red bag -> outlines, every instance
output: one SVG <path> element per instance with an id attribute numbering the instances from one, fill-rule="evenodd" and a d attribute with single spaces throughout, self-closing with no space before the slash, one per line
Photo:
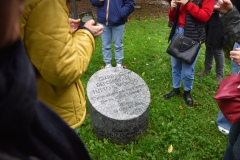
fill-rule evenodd
<path id="1" fill-rule="evenodd" d="M 216 93 L 215 94 L 214 98 L 218 104 L 219 107 L 222 112 L 228 121 L 232 124 L 233 124 L 240 121 L 240 74 L 232 74 L 219 83 L 219 87 Z"/>

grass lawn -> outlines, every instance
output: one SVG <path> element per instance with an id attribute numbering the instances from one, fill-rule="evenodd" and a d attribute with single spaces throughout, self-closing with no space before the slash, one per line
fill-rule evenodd
<path id="1" fill-rule="evenodd" d="M 93 133 L 91 122 L 87 106 L 87 117 L 79 131 L 80 137 L 84 142 L 93 160 L 220 160 L 224 154 L 228 140 L 228 138 L 220 133 L 217 128 L 215 122 L 219 109 L 213 98 L 217 87 L 217 83 L 215 79 L 216 74 L 215 69 L 215 63 L 213 66 L 213 71 L 205 77 L 195 77 L 192 94 L 195 104 L 194 108 L 186 106 L 182 97 L 175 97 L 170 100 L 164 100 L 163 95 L 172 90 L 170 57 L 166 52 L 168 44 L 168 38 L 170 29 L 167 25 L 167 19 L 163 18 L 161 19 L 139 21 L 132 19 L 126 25 L 124 40 L 124 60 L 123 64 L 130 70 L 142 77 L 148 86 L 151 94 L 151 99 L 148 129 L 134 142 L 124 145 L 117 145 L 112 143 L 108 140 L 98 140 L 97 136 Z M 85 88 L 90 77 L 104 66 L 101 49 L 101 38 L 96 38 L 96 49 L 88 69 L 81 79 Z M 195 74 L 203 69 L 205 45 L 202 45 L 201 54 L 199 55 L 195 70 Z M 230 61 L 226 57 L 225 66 L 225 75 L 230 74 Z M 172 152 L 168 152 L 168 148 L 172 145 L 173 149 Z M 180 89 L 183 93 L 183 88 Z"/>

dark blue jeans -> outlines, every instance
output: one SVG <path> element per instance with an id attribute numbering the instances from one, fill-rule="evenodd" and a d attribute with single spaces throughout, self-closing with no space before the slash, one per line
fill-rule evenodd
<path id="1" fill-rule="evenodd" d="M 237 123 L 232 125 L 231 129 L 230 130 L 229 136 L 229 140 L 227 148 L 225 153 L 224 156 L 223 160 L 240 160 L 240 122 Z"/>

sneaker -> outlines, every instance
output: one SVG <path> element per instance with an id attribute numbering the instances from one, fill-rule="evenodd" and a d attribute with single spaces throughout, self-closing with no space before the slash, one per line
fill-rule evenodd
<path id="1" fill-rule="evenodd" d="M 122 64 L 117 64 L 116 67 L 121 68 L 123 68 Z"/>
<path id="2" fill-rule="evenodd" d="M 205 70 L 196 74 L 198 75 L 196 76 L 204 76 L 211 71 L 207 71 Z"/>
<path id="3" fill-rule="evenodd" d="M 219 131 L 223 134 L 227 136 L 229 133 L 229 131 L 219 126 L 218 127 Z"/>
<path id="4" fill-rule="evenodd" d="M 110 64 L 106 64 L 105 68 L 111 68 L 113 66 Z"/>
<path id="5" fill-rule="evenodd" d="M 216 77 L 216 80 L 219 84 L 223 79 L 223 77 L 219 75 Z"/>

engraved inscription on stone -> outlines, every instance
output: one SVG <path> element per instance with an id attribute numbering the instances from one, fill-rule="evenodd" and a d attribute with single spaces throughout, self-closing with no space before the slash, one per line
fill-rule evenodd
<path id="1" fill-rule="evenodd" d="M 149 90 L 146 84 L 141 77 L 140 77 L 135 73 L 127 69 L 115 68 L 111 68 L 103 69 L 95 73 L 90 79 L 87 85 L 87 92 L 88 98 L 91 104 L 96 110 L 105 115 L 112 118 L 121 120 L 122 119 L 130 119 L 138 116 L 145 112 L 149 104 L 150 99 L 150 95 Z"/>
<path id="2" fill-rule="evenodd" d="M 150 93 L 148 88 L 146 84 L 142 78 L 135 73 L 127 69 L 113 67 L 109 68 L 103 69 L 95 73 L 89 80 L 87 87 L 87 93 L 88 99 L 90 103 L 90 115 L 93 126 L 94 131 L 98 134 L 99 137 L 105 138 L 109 138 L 118 143 L 126 143 L 132 140 L 146 130 L 148 122 L 148 109 L 150 101 Z"/>

